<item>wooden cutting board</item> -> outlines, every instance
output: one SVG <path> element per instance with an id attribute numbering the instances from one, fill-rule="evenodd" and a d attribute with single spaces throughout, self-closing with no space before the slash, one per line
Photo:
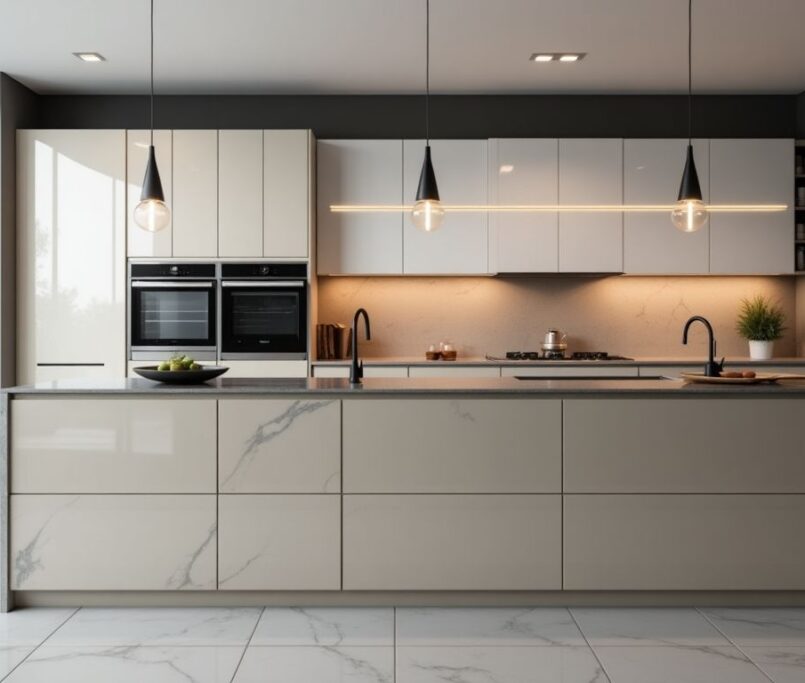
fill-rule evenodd
<path id="1" fill-rule="evenodd" d="M 750 385 L 755 384 L 775 382 L 781 379 L 805 379 L 804 375 L 786 375 L 766 373 L 757 373 L 755 377 L 751 378 L 721 377 L 714 377 L 706 376 L 702 373 L 681 373 L 680 376 L 686 382 L 694 383 L 711 384 Z"/>

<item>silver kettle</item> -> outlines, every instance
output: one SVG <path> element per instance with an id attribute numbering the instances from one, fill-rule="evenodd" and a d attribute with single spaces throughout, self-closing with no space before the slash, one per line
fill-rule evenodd
<path id="1" fill-rule="evenodd" d="M 542 351 L 563 351 L 567 349 L 567 345 L 566 341 L 567 335 L 558 330 L 551 328 L 545 334 L 542 344 Z"/>

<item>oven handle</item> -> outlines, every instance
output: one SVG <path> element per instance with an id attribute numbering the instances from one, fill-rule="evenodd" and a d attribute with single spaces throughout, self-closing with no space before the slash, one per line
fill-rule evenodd
<path id="1" fill-rule="evenodd" d="M 147 281 L 131 281 L 131 286 L 139 288 L 163 288 L 167 289 L 174 288 L 213 288 L 213 283 L 208 281 L 200 282 L 187 282 Z"/>
<path id="2" fill-rule="evenodd" d="M 304 281 L 222 281 L 222 287 L 232 287 L 277 288 L 286 288 L 290 287 L 299 288 L 306 286 Z"/>

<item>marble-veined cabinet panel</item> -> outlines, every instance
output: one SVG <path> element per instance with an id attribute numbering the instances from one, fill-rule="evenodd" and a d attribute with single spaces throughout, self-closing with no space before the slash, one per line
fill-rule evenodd
<path id="1" fill-rule="evenodd" d="M 344 491 L 351 493 L 544 493 L 560 491 L 561 453 L 561 401 L 519 398 L 514 400 L 500 399 L 464 399 L 460 400 L 426 399 L 416 401 L 407 399 L 345 400 L 343 406 Z"/>
<path id="2" fill-rule="evenodd" d="M 219 473 L 220 491 L 227 493 L 334 493 L 340 491 L 340 402 L 335 400 L 230 399 L 219 400 Z"/>
<path id="3" fill-rule="evenodd" d="M 561 497 L 557 495 L 345 495 L 343 506 L 343 590 L 548 590 L 561 588 Z"/>
<path id="4" fill-rule="evenodd" d="M 216 497 L 212 495 L 11 495 L 11 525 L 10 576 L 12 590 L 210 590 L 216 587 Z"/>
<path id="5" fill-rule="evenodd" d="M 219 502 L 219 589 L 230 590 L 340 590 L 340 495 L 221 495 Z"/>
<path id="6" fill-rule="evenodd" d="M 184 399 L 69 399 L 20 399 L 13 401 L 11 412 L 11 492 L 16 493 L 216 493 L 216 406 L 214 400 Z"/>

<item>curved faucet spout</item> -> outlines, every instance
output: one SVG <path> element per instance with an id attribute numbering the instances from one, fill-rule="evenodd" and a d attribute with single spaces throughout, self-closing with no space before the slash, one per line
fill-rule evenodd
<path id="1" fill-rule="evenodd" d="M 365 325 L 366 340 L 371 340 L 371 330 L 369 317 L 367 311 L 363 308 L 358 308 L 354 315 L 352 326 L 351 343 L 351 359 L 350 384 L 360 384 L 363 376 L 363 362 L 359 363 L 358 354 L 358 324 L 360 317 L 363 317 Z"/>
<path id="2" fill-rule="evenodd" d="M 704 375 L 710 377 L 718 377 L 723 369 L 724 359 L 719 363 L 715 362 L 716 348 L 716 342 L 712 325 L 707 319 L 701 316 L 692 316 L 684 325 L 682 343 L 687 345 L 689 328 L 695 322 L 700 322 L 706 327 L 709 341 L 708 347 L 708 361 L 705 367 Z"/>

